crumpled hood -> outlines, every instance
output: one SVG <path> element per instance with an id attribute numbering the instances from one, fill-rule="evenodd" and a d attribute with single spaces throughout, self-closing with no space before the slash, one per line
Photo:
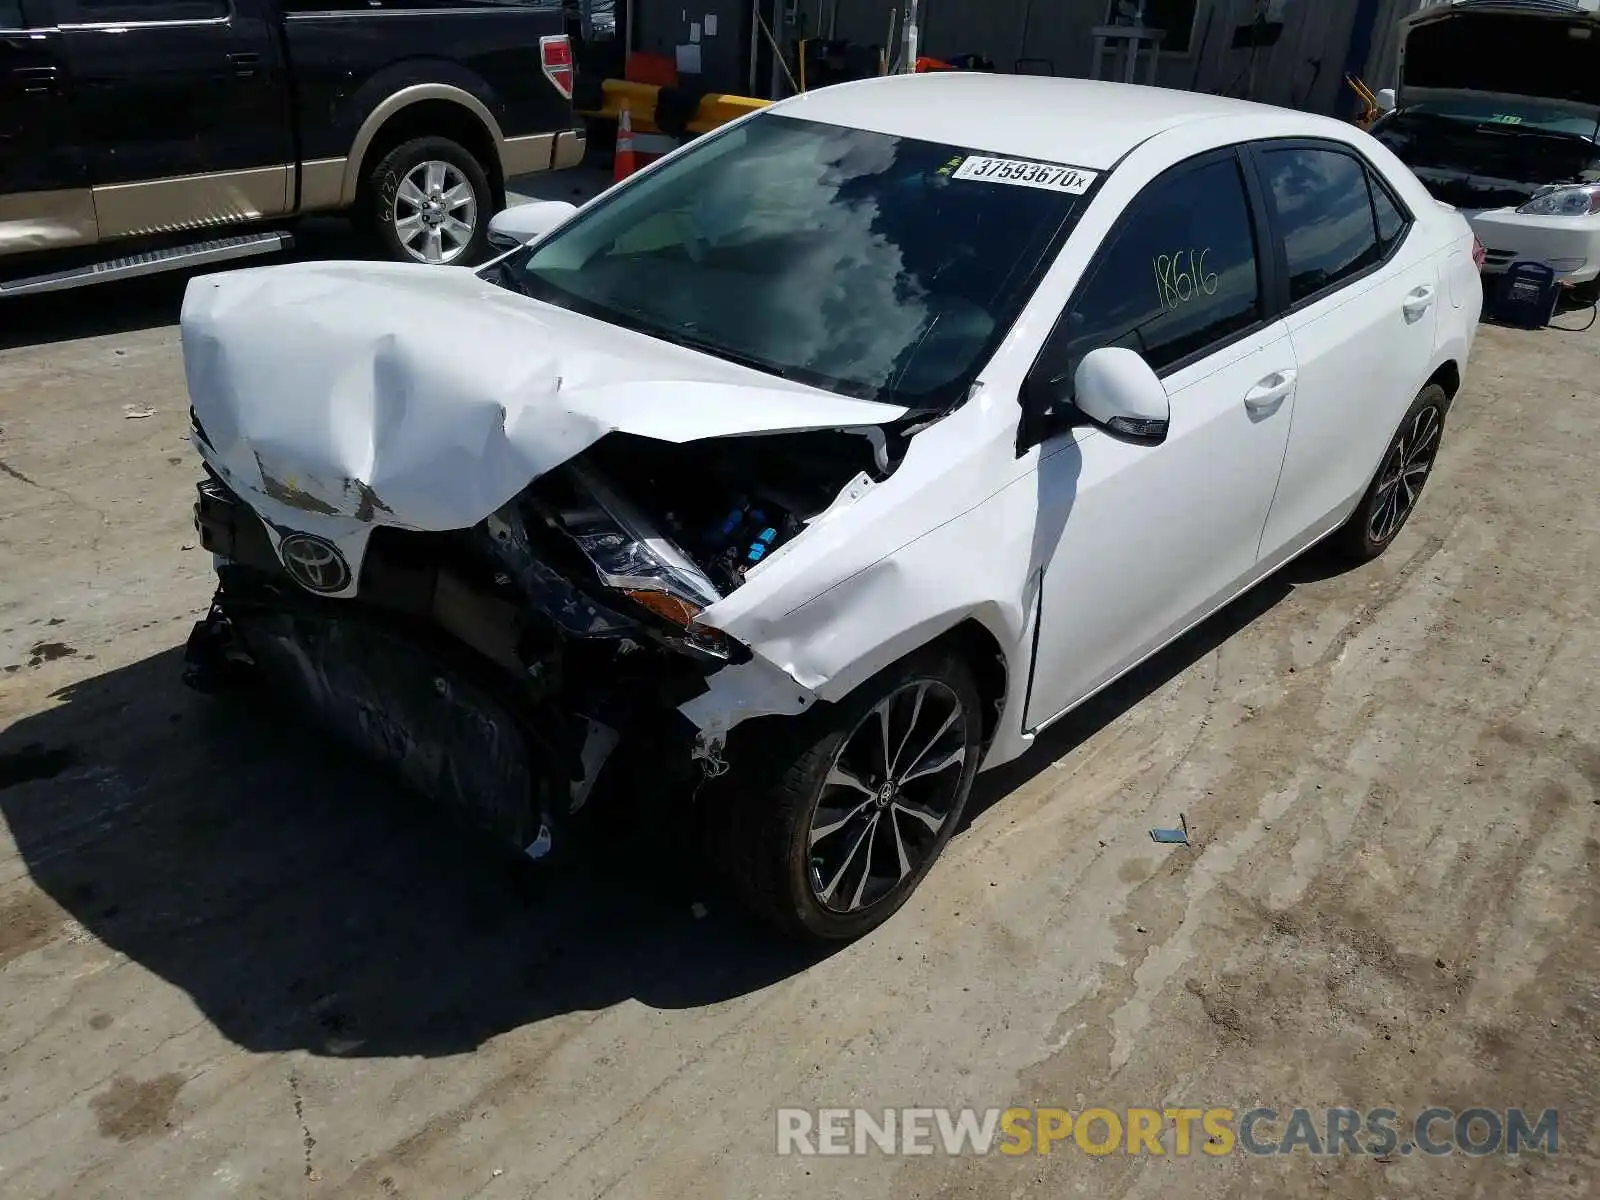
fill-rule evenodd
<path id="1" fill-rule="evenodd" d="M 720 436 L 879 425 L 905 414 L 901 407 L 843 397 L 790 382 L 537 302 L 496 287 L 464 268 L 334 262 L 259 268 L 197 278 L 188 285 L 180 324 L 190 402 L 203 433 L 197 448 L 233 488 L 275 526 L 325 533 L 341 542 L 373 523 L 425 530 L 468 528 L 498 509 L 533 481 L 614 430 L 676 443 Z"/>

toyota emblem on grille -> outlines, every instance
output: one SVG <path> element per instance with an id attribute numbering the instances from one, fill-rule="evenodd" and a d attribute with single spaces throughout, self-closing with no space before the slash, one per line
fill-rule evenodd
<path id="1" fill-rule="evenodd" d="M 344 590 L 352 580 L 350 570 L 342 554 L 334 544 L 320 537 L 303 533 L 294 533 L 282 538 L 279 551 L 286 570 L 300 584 L 308 590 L 318 593 L 336 593 Z"/>

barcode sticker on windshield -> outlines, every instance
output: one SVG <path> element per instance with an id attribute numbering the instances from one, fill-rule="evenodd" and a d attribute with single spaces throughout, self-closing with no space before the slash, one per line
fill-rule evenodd
<path id="1" fill-rule="evenodd" d="M 1083 195 L 1097 178 L 1098 173 L 1071 167 L 1029 161 L 977 156 L 966 157 L 950 178 L 972 180 L 1030 187 L 1076 195 Z"/>

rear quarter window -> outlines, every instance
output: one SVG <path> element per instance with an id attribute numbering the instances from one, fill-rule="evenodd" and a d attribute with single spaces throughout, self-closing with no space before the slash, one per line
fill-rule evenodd
<path id="1" fill-rule="evenodd" d="M 1403 236 L 1409 224 L 1408 218 L 1401 210 L 1392 195 L 1376 174 L 1370 174 L 1369 181 L 1377 226 L 1379 247 L 1382 254 L 1387 255 Z"/>

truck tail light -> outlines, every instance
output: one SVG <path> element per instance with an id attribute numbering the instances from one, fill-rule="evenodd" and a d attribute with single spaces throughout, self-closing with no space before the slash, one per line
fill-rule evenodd
<path id="1" fill-rule="evenodd" d="M 574 63 L 570 39 L 565 35 L 555 35 L 540 38 L 541 65 L 544 74 L 563 97 L 570 101 L 574 94 Z"/>
<path id="2" fill-rule="evenodd" d="M 1486 258 L 1486 248 L 1475 235 L 1473 241 L 1472 258 L 1477 268 L 1481 272 L 1485 264 Z"/>

